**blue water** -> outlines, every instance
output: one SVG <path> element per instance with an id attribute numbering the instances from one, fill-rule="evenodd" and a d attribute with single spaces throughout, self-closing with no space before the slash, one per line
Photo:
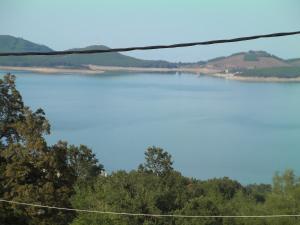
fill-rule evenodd
<path id="1" fill-rule="evenodd" d="M 17 86 L 23 96 L 25 103 L 34 109 L 40 107 L 44 109 L 52 127 L 52 134 L 47 138 L 51 144 L 61 139 L 73 144 L 85 144 L 92 148 L 101 162 L 108 171 L 123 169 L 129 170 L 137 168 L 138 164 L 143 162 L 145 149 L 149 146 L 159 146 L 171 153 L 175 162 L 174 167 L 185 175 L 202 179 L 227 176 L 245 183 L 256 182 L 270 182 L 275 171 L 282 171 L 288 168 L 292 168 L 299 174 L 300 166 L 300 83 L 258 83 L 231 81 L 206 76 L 166 74 L 126 73 L 111 73 L 95 75 L 68 75 L 64 74 L 56 75 L 51 74 L 47 75 L 24 72 L 14 72 L 17 76 Z"/>

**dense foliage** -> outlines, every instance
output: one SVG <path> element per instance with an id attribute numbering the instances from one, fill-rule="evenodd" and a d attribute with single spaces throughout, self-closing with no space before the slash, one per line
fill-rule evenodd
<path id="1" fill-rule="evenodd" d="M 252 69 L 240 70 L 239 76 L 246 76 L 265 77 L 278 77 L 287 78 L 300 77 L 300 67 L 298 66 L 290 66 L 290 67 L 262 68 Z"/>
<path id="2" fill-rule="evenodd" d="M 50 133 L 50 126 L 42 109 L 31 110 L 23 104 L 22 98 L 15 85 L 15 78 L 11 75 L 7 75 L 0 82 L 0 160 L 1 164 L 0 171 L 0 194 L 1 198 L 9 200 L 50 205 L 54 205 L 62 207 L 71 207 L 70 197 L 74 194 L 74 185 L 79 181 L 101 173 L 102 167 L 98 163 L 90 149 L 84 146 L 77 147 L 73 146 L 68 146 L 66 142 L 59 142 L 52 146 L 48 146 L 43 136 Z M 51 225 L 55 224 L 62 225 L 67 224 L 72 221 L 75 215 L 73 212 L 59 212 L 49 209 L 42 209 L 13 205 L 5 205 L 1 204 L 0 224 L 45 225 Z"/>
<path id="3" fill-rule="evenodd" d="M 21 95 L 16 89 L 14 76 L 6 75 L 0 82 L 0 198 L 9 200 L 55 206 L 107 211 L 154 214 L 214 215 L 261 215 L 284 214 L 298 214 L 300 210 L 300 181 L 291 170 L 274 176 L 273 185 L 261 184 L 243 185 L 226 177 L 218 179 L 212 179 L 204 181 L 183 176 L 180 172 L 174 170 L 172 156 L 162 149 L 154 146 L 147 149 L 145 153 L 145 161 L 135 170 L 129 171 L 117 171 L 105 176 L 104 169 L 90 149 L 83 145 L 73 146 L 61 141 L 50 147 L 43 136 L 50 133 L 50 126 L 42 109 L 33 111 L 24 105 Z M 295 217 L 273 218 L 174 218 L 168 217 L 164 218 L 87 213 L 75 213 L 67 211 L 14 205 L 0 202 L 0 224 L 11 225 L 87 225 L 111 224 L 118 225 L 160 225 L 164 224 L 181 225 L 201 224 L 206 225 L 259 225 L 300 224 L 300 220 Z"/>

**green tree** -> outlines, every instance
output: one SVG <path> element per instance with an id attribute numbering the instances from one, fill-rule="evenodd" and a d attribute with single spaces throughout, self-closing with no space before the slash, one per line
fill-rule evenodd
<path id="1" fill-rule="evenodd" d="M 4 199 L 30 203 L 34 203 L 62 207 L 71 207 L 70 199 L 74 192 L 75 183 L 82 183 L 89 181 L 98 176 L 104 170 L 102 165 L 98 161 L 92 151 L 84 145 L 77 147 L 73 145 L 69 146 L 66 142 L 59 141 L 56 145 L 48 146 L 44 136 L 50 134 L 50 125 L 42 109 L 38 109 L 34 111 L 24 105 L 21 95 L 16 88 L 14 75 L 9 74 L 0 79 L 0 190 L 0 197 Z M 53 209 L 43 209 L 13 205 L 1 203 L 0 208 L 0 224 L 45 225 L 55 224 L 60 225 L 68 224 L 73 219 L 75 214 L 71 212 L 58 211 Z"/>
<path id="2" fill-rule="evenodd" d="M 183 209 L 179 211 L 179 214 L 185 215 L 189 215 L 193 216 L 200 215 L 207 216 L 220 215 L 220 212 L 218 208 L 213 201 L 206 197 L 202 196 L 191 200 L 187 202 Z M 222 223 L 222 218 L 182 218 L 184 219 L 180 219 L 176 220 L 176 224 L 185 225 L 192 225 L 196 224 L 207 225 L 221 225 Z"/>
<path id="3" fill-rule="evenodd" d="M 5 157 L 3 157 L 3 152 L 7 146 L 15 141 L 19 140 L 19 136 L 14 127 L 15 122 L 23 119 L 23 113 L 22 109 L 24 108 L 23 102 L 20 94 L 17 90 L 15 84 L 15 77 L 9 74 L 0 79 L 0 197 L 3 198 L 6 188 L 5 178 L 4 175 L 7 163 Z M 21 224 L 26 219 L 12 209 L 10 205 L 4 205 L 4 203 L 1 203 L 0 208 L 0 224 L 8 224 L 6 225 L 15 224 Z"/>
<path id="4" fill-rule="evenodd" d="M 20 94 L 15 87 L 15 78 L 11 75 L 7 75 L 0 82 L 0 100 L 1 104 L 0 121 L 1 149 L 0 153 L 1 159 L 1 188 L 0 193 L 2 198 L 16 201 L 64 207 L 71 207 L 70 197 L 73 193 L 73 187 L 76 177 L 73 169 L 68 162 L 68 149 L 66 144 L 60 143 L 53 146 L 48 146 L 43 136 L 50 133 L 50 126 L 43 111 L 39 109 L 34 112 L 24 105 Z M 5 206 L 1 203 L 1 211 L 5 212 L 1 219 L 5 223 L 12 221 L 13 224 L 18 224 L 41 225 L 55 224 L 62 225 L 67 224 L 74 218 L 74 213 L 63 212 L 59 212 L 52 209 L 42 209 L 13 205 Z"/>
<path id="5" fill-rule="evenodd" d="M 300 185 L 299 178 L 297 178 L 292 170 L 287 170 L 282 174 L 276 173 L 274 177 L 273 176 L 273 181 L 272 192 L 267 195 L 266 201 L 264 206 L 266 211 L 270 214 L 299 214 L 300 208 Z M 280 224 L 285 224 L 289 225 L 296 224 L 294 225 L 300 224 L 300 219 L 293 217 L 287 217 L 285 218 L 277 218 L 279 219 L 273 218 L 268 220 L 269 224 L 279 225 Z"/>
<path id="6" fill-rule="evenodd" d="M 223 177 L 225 178 L 218 178 L 211 179 L 204 181 L 201 182 L 201 187 L 202 185 L 205 194 L 207 195 L 211 195 L 219 197 L 223 199 L 228 200 L 232 199 L 235 195 L 237 193 L 241 190 L 245 191 L 244 187 L 238 182 L 230 179 L 227 177 Z"/>
<path id="7" fill-rule="evenodd" d="M 135 171 L 128 173 L 124 171 L 117 171 L 106 177 L 98 177 L 93 186 L 87 186 L 83 187 L 81 186 L 76 190 L 76 194 L 73 198 L 73 206 L 79 208 L 89 208 L 94 210 L 122 212 L 145 213 L 161 213 L 155 204 L 155 195 L 159 187 L 159 179 L 161 178 L 152 174 L 142 174 Z M 93 215 L 81 214 L 74 220 L 73 225 L 79 225 L 90 224 L 95 225 L 100 224 L 128 225 L 151 224 L 157 224 L 156 221 L 151 218 L 143 217 L 134 217 L 110 215 L 99 215 L 95 214 Z"/>
<path id="8" fill-rule="evenodd" d="M 165 175 L 170 172 L 173 171 L 173 166 L 172 168 L 173 163 L 171 155 L 167 152 L 165 151 L 161 148 L 153 146 L 154 147 L 149 147 L 145 153 L 145 163 L 140 165 L 139 167 L 139 171 L 146 172 L 150 172 L 160 176 L 161 175 Z"/>
<path id="9" fill-rule="evenodd" d="M 94 153 L 93 153 L 91 149 L 84 145 L 80 145 L 79 147 L 72 145 L 71 144 L 68 148 L 68 160 L 70 165 L 74 170 L 76 176 L 79 183 L 82 182 L 85 184 L 101 174 L 104 170 L 104 168 L 102 164 L 100 164 Z"/>
<path id="10" fill-rule="evenodd" d="M 15 83 L 15 76 L 9 74 L 0 79 L 0 149 L 2 149 L 10 143 L 19 139 L 19 136 L 14 126 L 17 121 L 22 121 L 24 118 L 23 113 L 24 105 L 20 93 L 17 91 Z"/>

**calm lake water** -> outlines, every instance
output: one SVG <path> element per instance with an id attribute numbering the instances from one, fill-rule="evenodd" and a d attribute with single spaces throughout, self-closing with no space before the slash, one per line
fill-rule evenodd
<path id="1" fill-rule="evenodd" d="M 237 179 L 243 183 L 258 182 L 270 182 L 275 171 L 291 168 L 300 174 L 300 83 L 256 83 L 232 81 L 204 76 L 200 76 L 185 74 L 177 75 L 173 74 L 121 73 L 111 73 L 95 75 L 47 75 L 24 72 L 14 72 L 17 76 L 17 86 L 23 96 L 25 103 L 34 109 L 40 107 L 44 109 L 52 125 L 52 134 L 47 138 L 52 144 L 60 139 L 65 140 L 73 144 L 85 144 L 92 148 L 101 162 L 108 171 L 123 169 L 129 170 L 137 168 L 138 164 L 143 162 L 145 149 L 149 146 L 159 146 L 171 153 L 175 162 L 174 167 L 185 175 L 203 179 L 226 176 Z"/>

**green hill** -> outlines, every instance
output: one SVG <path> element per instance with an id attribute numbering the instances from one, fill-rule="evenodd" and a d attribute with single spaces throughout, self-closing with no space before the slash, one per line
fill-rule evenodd
<path id="1" fill-rule="evenodd" d="M 54 51 L 48 47 L 44 45 L 40 45 L 23 39 L 22 38 L 18 38 L 8 35 L 0 35 L 0 52 L 18 52 L 31 51 L 35 52 L 50 51 Z"/>
<path id="2" fill-rule="evenodd" d="M 78 54 L 59 56 L 27 56 L 17 57 L 13 56 L 7 57 L 0 57 L 0 66 L 37 66 L 56 67 L 60 66 L 69 67 L 83 67 L 86 65 L 90 64 L 102 66 L 113 66 L 136 67 L 157 67 L 172 68 L 178 65 L 174 63 L 170 63 L 166 61 L 158 60 L 143 60 L 128 56 L 118 53 L 107 53 L 103 54 Z M 4 35 L 0 35 L 0 52 L 13 52 L 34 51 L 38 52 L 49 51 L 54 51 L 46 46 L 33 43 L 20 38 L 16 38 L 12 36 Z M 95 45 L 93 46 L 89 46 L 85 48 L 77 48 L 71 50 L 105 49 L 109 49 L 108 47 L 101 45 Z"/>
<path id="3" fill-rule="evenodd" d="M 95 54 L 84 55 L 74 54 L 70 55 L 58 56 L 51 57 L 51 64 L 56 65 L 88 65 L 88 64 L 104 66 L 111 66 L 134 67 L 175 67 L 176 64 L 165 61 L 155 60 L 145 60 L 139 59 L 121 54 L 116 52 L 111 52 L 113 53 Z M 89 46 L 85 48 L 81 48 L 71 49 L 69 50 L 79 50 L 102 49 L 109 49 L 108 47 L 101 45 L 95 45 L 93 46 Z"/>

